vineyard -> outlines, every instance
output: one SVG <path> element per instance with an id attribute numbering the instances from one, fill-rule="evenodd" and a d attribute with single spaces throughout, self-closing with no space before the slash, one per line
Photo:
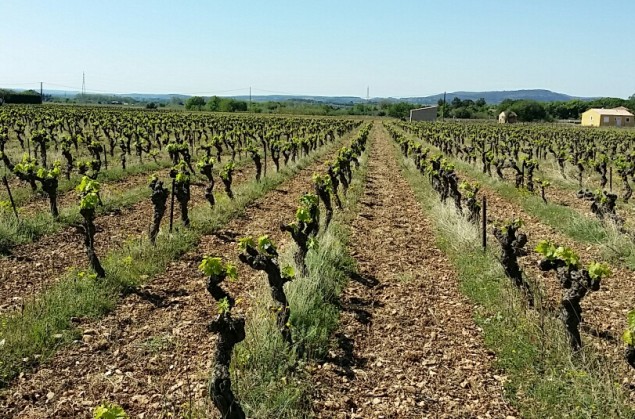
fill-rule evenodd
<path id="1" fill-rule="evenodd" d="M 386 119 L 211 114 L 99 107 L 14 105 L 0 108 L 0 361 L 0 417 L 90 417 L 287 418 L 310 417 L 634 417 L 635 411 L 635 204 L 632 198 L 635 176 L 635 131 L 540 124 L 499 125 L 479 122 L 409 123 Z"/>

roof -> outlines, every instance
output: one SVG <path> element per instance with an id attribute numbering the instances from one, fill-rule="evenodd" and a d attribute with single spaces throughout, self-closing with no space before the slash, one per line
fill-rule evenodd
<path id="1" fill-rule="evenodd" d="M 623 108 L 607 109 L 603 109 L 593 108 L 586 111 L 588 112 L 592 111 L 601 115 L 612 116 L 635 116 L 630 112 Z"/>
<path id="2" fill-rule="evenodd" d="M 420 108 L 412 109 L 411 108 L 411 112 L 414 111 L 427 110 L 436 109 L 439 107 L 437 106 L 429 106 Z"/>

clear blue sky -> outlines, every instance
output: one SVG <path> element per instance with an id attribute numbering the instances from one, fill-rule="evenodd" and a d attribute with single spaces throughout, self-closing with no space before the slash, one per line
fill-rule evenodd
<path id="1" fill-rule="evenodd" d="M 628 97 L 635 92 L 635 53 L 633 43 L 635 28 L 635 0 L 618 0 L 607 3 L 583 0 L 518 0 L 392 1 L 359 0 L 321 1 L 240 1 L 165 1 L 161 0 L 55 1 L 0 0 L 0 86 L 40 88 L 36 83 L 43 80 L 47 89 L 81 88 L 82 72 L 86 72 L 87 91 L 207 94 L 247 94 L 250 85 L 254 94 L 274 93 L 365 96 L 368 85 L 372 96 L 424 96 L 441 92 L 545 88 L 573 95 Z"/>

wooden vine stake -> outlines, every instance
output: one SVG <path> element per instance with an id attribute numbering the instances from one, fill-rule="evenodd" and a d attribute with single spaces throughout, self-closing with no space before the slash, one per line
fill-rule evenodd
<path id="1" fill-rule="evenodd" d="M 8 181 L 6 177 L 6 175 L 4 175 L 2 180 L 4 185 L 7 190 L 7 191 L 14 214 L 17 221 L 19 221 L 19 218 L 17 210 Z"/>

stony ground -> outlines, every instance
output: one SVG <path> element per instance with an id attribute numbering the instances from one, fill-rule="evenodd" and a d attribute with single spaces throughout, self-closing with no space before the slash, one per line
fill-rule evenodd
<path id="1" fill-rule="evenodd" d="M 370 153 L 368 178 L 361 212 L 353 224 L 352 252 L 359 265 L 359 275 L 353 278 L 343 296 L 343 311 L 340 328 L 336 335 L 337 346 L 328 361 L 320 366 L 314 377 L 317 387 L 314 408 L 317 417 L 357 418 L 466 417 L 507 417 L 515 414 L 503 399 L 502 378 L 492 366 L 493 356 L 484 348 L 479 329 L 473 322 L 471 304 L 459 293 L 456 276 L 446 257 L 435 245 L 431 224 L 423 215 L 406 180 L 401 176 L 386 131 L 379 134 Z"/>

